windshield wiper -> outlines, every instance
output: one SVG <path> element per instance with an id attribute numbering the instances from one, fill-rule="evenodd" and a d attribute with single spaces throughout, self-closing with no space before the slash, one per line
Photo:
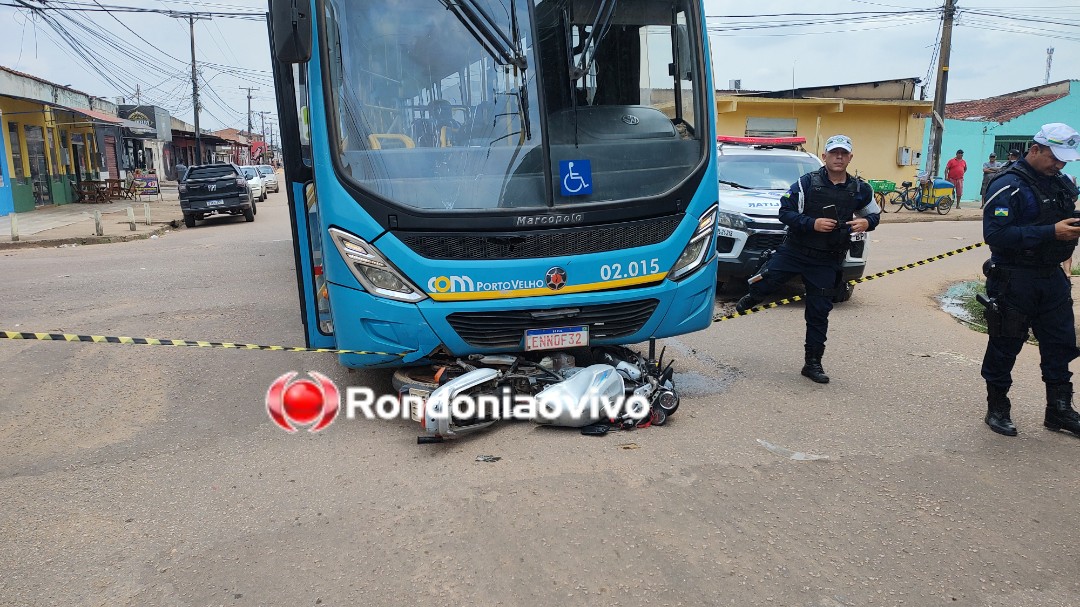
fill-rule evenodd
<path id="1" fill-rule="evenodd" d="M 580 65 L 574 65 L 572 56 L 569 70 L 571 80 L 578 80 L 589 73 L 596 58 L 596 53 L 600 43 L 605 36 L 610 26 L 617 2 L 616 0 L 602 0 L 587 38 L 583 41 Z"/>
<path id="2" fill-rule="evenodd" d="M 719 183 L 730 186 L 737 189 L 754 189 L 750 187 L 733 181 L 719 180 Z"/>
<path id="3" fill-rule="evenodd" d="M 511 65 L 523 71 L 527 69 L 527 59 L 517 46 L 495 22 L 485 9 L 473 0 L 439 0 L 449 11 L 453 13 L 480 44 L 502 65 Z M 512 17 L 516 25 L 516 13 Z"/>
<path id="4" fill-rule="evenodd" d="M 442 5 L 457 17 L 470 33 L 496 61 L 500 65 L 508 65 L 517 69 L 521 85 L 518 86 L 518 106 L 521 111 L 523 128 L 527 139 L 531 139 L 531 126 L 529 122 L 527 92 L 523 90 L 526 79 L 524 74 L 528 67 L 527 59 L 520 43 L 520 35 L 515 2 L 511 0 L 511 34 L 513 41 L 496 23 L 486 9 L 474 0 L 439 0 Z"/>

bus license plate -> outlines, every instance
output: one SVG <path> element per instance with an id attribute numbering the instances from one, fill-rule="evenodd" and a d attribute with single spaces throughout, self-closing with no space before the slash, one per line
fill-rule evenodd
<path id="1" fill-rule="evenodd" d="M 206 202 L 207 206 L 220 206 L 224 205 L 224 200 L 222 199 L 218 199 L 214 200 L 210 200 Z"/>
<path id="2" fill-rule="evenodd" d="M 588 326 L 575 326 L 571 327 L 540 329 L 530 329 L 525 331 L 525 351 L 560 349 L 582 347 L 588 346 L 589 342 Z"/>

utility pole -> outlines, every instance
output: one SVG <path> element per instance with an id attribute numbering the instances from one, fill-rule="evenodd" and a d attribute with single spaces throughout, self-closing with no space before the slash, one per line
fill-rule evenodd
<path id="1" fill-rule="evenodd" d="M 1044 84 L 1049 84 L 1053 54 L 1054 54 L 1054 48 L 1050 46 L 1047 50 L 1047 57 L 1046 72 L 1044 82 Z"/>
<path id="2" fill-rule="evenodd" d="M 270 126 L 269 136 L 270 136 L 269 156 L 271 159 L 276 157 L 275 151 L 276 147 L 275 140 L 275 130 L 276 124 L 271 121 Z"/>
<path id="3" fill-rule="evenodd" d="M 272 113 L 269 111 L 260 111 L 256 113 L 260 115 L 261 122 L 261 126 L 262 140 L 264 145 L 263 148 L 266 149 L 266 125 L 265 123 L 266 115 Z"/>
<path id="4" fill-rule="evenodd" d="M 249 137 L 253 129 L 252 121 L 251 103 L 252 97 L 251 92 L 260 90 L 261 89 L 250 87 L 238 87 L 239 89 L 248 91 L 247 100 L 247 130 Z"/>
<path id="5" fill-rule="evenodd" d="M 949 71 L 952 32 L 956 10 L 956 0 L 945 0 L 940 54 L 933 110 L 929 155 L 926 166 L 930 178 L 937 177 L 939 172 L 946 101 L 947 86 Z"/>
<path id="6" fill-rule="evenodd" d="M 198 92 L 198 80 L 195 49 L 194 26 L 195 21 L 201 19 L 211 19 L 207 16 L 201 16 L 195 13 L 169 13 L 169 17 L 186 19 L 189 21 L 191 64 L 192 98 L 193 103 L 195 138 L 195 156 L 193 160 L 193 164 L 202 164 L 201 149 L 201 134 L 199 122 L 200 110 L 200 106 Z"/>
<path id="7" fill-rule="evenodd" d="M 260 114 L 261 126 L 261 132 L 264 143 L 267 139 L 266 132 L 266 115 L 273 113 L 269 111 L 260 111 L 255 113 Z"/>

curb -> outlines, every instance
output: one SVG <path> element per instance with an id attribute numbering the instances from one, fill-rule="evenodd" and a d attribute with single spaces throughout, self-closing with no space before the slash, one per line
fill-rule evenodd
<path id="1" fill-rule="evenodd" d="M 916 223 L 946 221 L 982 221 L 982 216 L 964 216 L 956 215 L 951 217 L 939 215 L 929 216 L 921 215 L 901 215 L 894 213 L 882 213 L 880 223 Z"/>
<path id="2" fill-rule="evenodd" d="M 167 231 L 180 229 L 184 228 L 183 221 L 174 219 L 149 231 L 139 233 L 102 236 L 95 236 L 73 237 L 54 239 L 32 240 L 13 242 L 0 242 L 0 250 L 13 250 L 25 248 L 52 248 L 67 245 L 89 245 L 144 240 L 156 235 L 160 236 Z"/>

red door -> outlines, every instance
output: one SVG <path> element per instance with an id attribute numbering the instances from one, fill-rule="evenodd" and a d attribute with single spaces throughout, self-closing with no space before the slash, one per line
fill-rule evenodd
<path id="1" fill-rule="evenodd" d="M 118 167 L 116 152 L 116 142 L 114 136 L 107 135 L 104 137 L 105 145 L 106 164 L 109 174 L 109 178 L 120 178 Z"/>

